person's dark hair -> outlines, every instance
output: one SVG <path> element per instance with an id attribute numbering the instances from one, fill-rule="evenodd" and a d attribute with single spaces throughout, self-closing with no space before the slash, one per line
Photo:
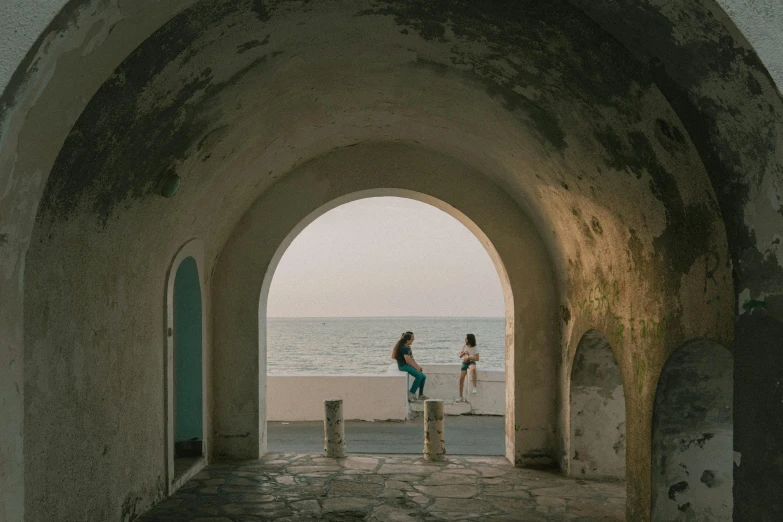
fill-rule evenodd
<path id="1" fill-rule="evenodd" d="M 413 332 L 409 331 L 403 333 L 401 337 L 394 346 L 392 353 L 392 359 L 397 359 L 397 355 L 399 347 L 405 344 L 405 343 L 413 338 Z"/>
<path id="2" fill-rule="evenodd" d="M 469 333 L 466 336 L 468 345 L 472 346 L 470 347 L 475 347 L 477 343 L 476 342 L 475 334 Z"/>

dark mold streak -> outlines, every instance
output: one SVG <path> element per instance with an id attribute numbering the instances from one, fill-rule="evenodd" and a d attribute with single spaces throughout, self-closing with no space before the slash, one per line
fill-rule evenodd
<path id="1" fill-rule="evenodd" d="M 38 220 L 67 219 L 80 204 L 87 204 L 100 223 L 104 226 L 118 204 L 128 198 L 139 199 L 153 192 L 163 176 L 172 173 L 209 126 L 204 113 L 210 102 L 224 87 L 237 82 L 249 71 L 267 60 L 266 55 L 254 59 L 223 83 L 214 82 L 211 69 L 207 68 L 185 80 L 177 92 L 167 93 L 167 100 L 154 107 L 139 107 L 138 93 L 145 93 L 168 64 L 177 59 L 182 63 L 188 62 L 199 39 L 207 28 L 237 12 L 236 2 L 224 1 L 202 5 L 186 10 L 156 32 L 129 56 L 95 95 L 83 112 L 65 143 L 54 165 L 42 199 Z"/>

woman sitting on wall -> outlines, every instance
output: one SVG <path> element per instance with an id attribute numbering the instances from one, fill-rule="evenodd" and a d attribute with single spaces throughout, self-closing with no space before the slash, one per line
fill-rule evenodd
<path id="1" fill-rule="evenodd" d="M 406 372 L 415 378 L 408 394 L 408 399 L 412 401 L 415 400 L 424 400 L 428 398 L 423 394 L 423 390 L 426 379 L 421 367 L 414 359 L 412 355 L 411 346 L 414 339 L 413 332 L 405 332 L 395 345 L 392 352 L 392 358 L 396 359 L 399 369 Z M 418 396 L 415 395 L 418 389 Z"/>

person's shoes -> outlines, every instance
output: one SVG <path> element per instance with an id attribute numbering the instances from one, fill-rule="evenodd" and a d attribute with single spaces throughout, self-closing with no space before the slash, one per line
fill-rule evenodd
<path id="1" fill-rule="evenodd" d="M 477 389 L 474 387 L 472 391 L 473 394 L 476 394 L 477 393 Z"/>
<path id="2" fill-rule="evenodd" d="M 408 392 L 408 400 L 411 401 L 416 401 L 417 399 L 414 393 L 410 392 Z"/>
<path id="3" fill-rule="evenodd" d="M 468 401 L 463 397 L 461 397 L 454 402 L 456 403 L 465 403 Z"/>
<path id="4" fill-rule="evenodd" d="M 418 395 L 418 400 L 422 401 L 427 400 L 430 398 L 425 395 L 421 394 Z"/>

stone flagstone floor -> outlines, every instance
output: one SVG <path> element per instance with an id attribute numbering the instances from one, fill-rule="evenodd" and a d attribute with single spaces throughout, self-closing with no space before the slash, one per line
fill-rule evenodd
<path id="1" fill-rule="evenodd" d="M 625 483 L 584 481 L 565 477 L 553 472 L 513 468 L 503 457 L 450 457 L 443 463 L 427 463 L 419 456 L 388 456 L 351 455 L 341 459 L 329 459 L 317 454 L 269 454 L 257 461 L 215 463 L 197 475 L 176 493 L 139 518 L 137 522 L 225 522 L 262 520 L 297 521 L 414 521 L 459 520 L 526 521 L 594 520 L 619 521 L 624 519 Z"/>

